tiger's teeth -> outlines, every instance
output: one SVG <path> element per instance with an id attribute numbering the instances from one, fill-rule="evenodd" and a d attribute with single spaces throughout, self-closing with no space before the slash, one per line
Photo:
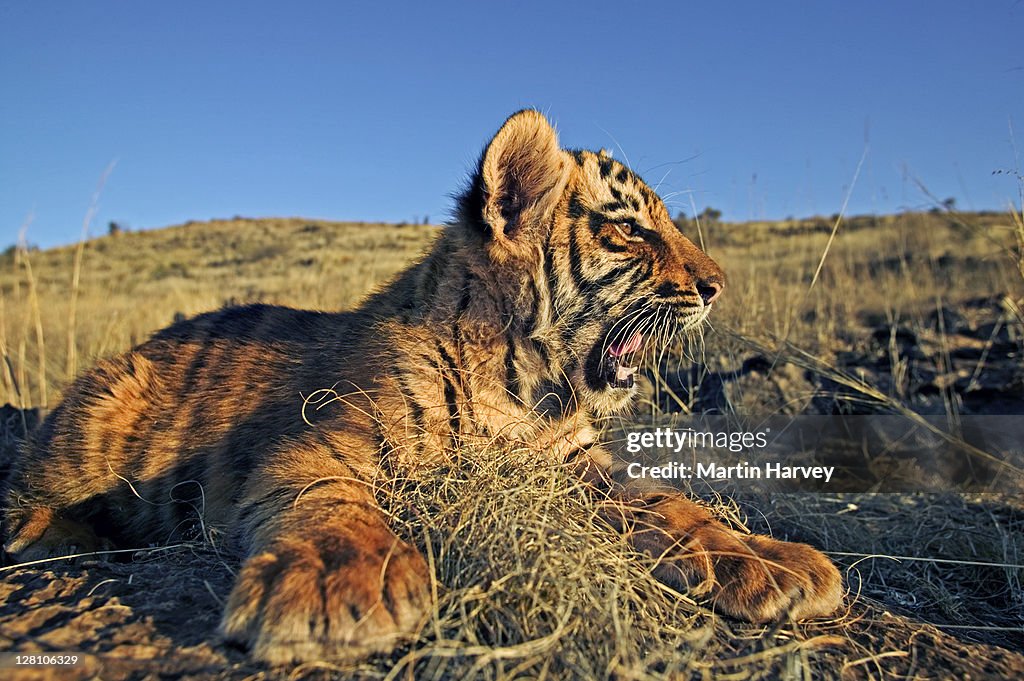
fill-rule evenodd
<path id="1" fill-rule="evenodd" d="M 628 367 L 618 366 L 616 373 L 616 379 L 619 381 L 626 381 L 638 371 L 638 367 Z"/>

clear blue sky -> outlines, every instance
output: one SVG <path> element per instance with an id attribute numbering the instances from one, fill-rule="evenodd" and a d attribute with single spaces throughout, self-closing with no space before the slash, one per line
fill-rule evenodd
<path id="1" fill-rule="evenodd" d="M 76 240 L 94 188 L 108 163 L 118 161 L 102 193 L 92 234 L 102 234 L 111 219 L 139 229 L 233 215 L 400 221 L 448 216 L 451 198 L 485 142 L 509 112 L 535 106 L 552 116 L 566 146 L 611 148 L 667 195 L 674 210 L 712 205 L 734 220 L 837 213 L 867 141 L 869 152 L 850 199 L 850 213 L 887 212 L 930 206 L 912 178 L 964 208 L 1005 208 L 1017 195 L 1016 180 L 991 173 L 1016 168 L 1011 122 L 1024 155 L 1024 2 L 1017 0 L 914 2 L 651 2 L 273 2 L 70 2 L 1 0 L 0 22 L 0 246 L 13 242 L 29 214 L 28 241 L 47 246 Z"/>

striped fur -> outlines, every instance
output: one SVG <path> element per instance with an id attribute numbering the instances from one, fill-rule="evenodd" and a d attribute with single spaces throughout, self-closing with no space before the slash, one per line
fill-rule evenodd
<path id="1" fill-rule="evenodd" d="M 386 648 L 417 629 L 429 607 L 427 566 L 418 551 L 392 534 L 369 489 L 378 476 L 437 464 L 462 445 L 498 441 L 524 441 L 557 461 L 577 460 L 584 476 L 605 487 L 610 458 L 597 442 L 594 418 L 626 410 L 635 392 L 629 368 L 647 347 L 702 324 L 725 281 L 721 269 L 677 230 L 660 199 L 639 177 L 604 153 L 562 150 L 550 125 L 537 111 L 523 111 L 509 118 L 488 146 L 452 221 L 427 256 L 351 313 L 331 314 L 260 305 L 221 309 L 174 325 L 123 356 L 102 362 L 75 382 L 22 456 L 7 494 L 8 551 L 24 561 L 110 543 L 127 546 L 167 541 L 199 531 L 226 535 L 246 557 L 222 620 L 224 633 L 269 662 L 355 656 Z M 729 614 L 756 620 L 826 614 L 839 603 L 840 576 L 824 556 L 808 547 L 734 535 L 685 498 L 627 500 L 611 518 L 642 549 L 663 560 L 658 575 L 679 588 L 703 584 L 715 604 Z M 729 560 L 693 549 L 702 545 L 731 547 Z"/>

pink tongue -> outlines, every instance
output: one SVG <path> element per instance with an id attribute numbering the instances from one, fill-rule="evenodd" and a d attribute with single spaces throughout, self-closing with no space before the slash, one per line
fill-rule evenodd
<path id="1" fill-rule="evenodd" d="M 620 344 L 613 344 L 609 349 L 609 354 L 614 357 L 619 357 L 626 354 L 634 352 L 639 348 L 643 340 L 642 335 L 638 333 L 634 333 L 628 340 Z"/>

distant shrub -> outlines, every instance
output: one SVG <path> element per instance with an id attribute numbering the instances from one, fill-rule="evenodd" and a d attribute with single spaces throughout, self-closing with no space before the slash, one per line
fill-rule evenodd
<path id="1" fill-rule="evenodd" d="M 722 215 L 721 211 L 708 206 L 702 211 L 698 217 L 700 222 L 709 224 L 716 223 L 721 219 Z"/>

